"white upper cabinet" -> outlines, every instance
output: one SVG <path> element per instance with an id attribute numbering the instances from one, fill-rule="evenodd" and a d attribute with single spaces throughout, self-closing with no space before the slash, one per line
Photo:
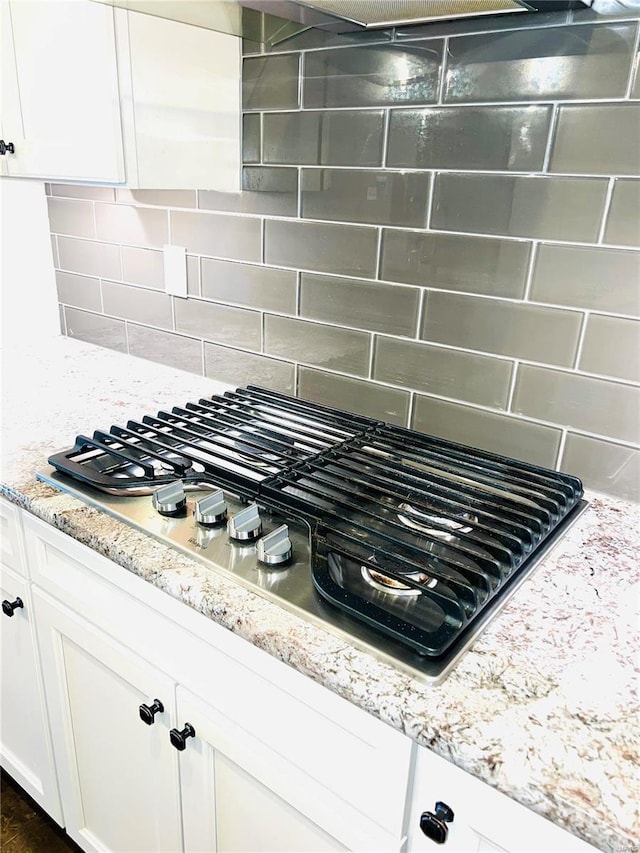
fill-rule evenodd
<path id="1" fill-rule="evenodd" d="M 1 157 L 3 174 L 57 181 L 77 181 L 116 184 L 136 188 L 206 188 L 230 191 L 240 190 L 240 42 L 239 38 L 86 0 L 2 0 L 2 105 L 0 123 L 4 141 L 13 144 L 16 150 Z"/>

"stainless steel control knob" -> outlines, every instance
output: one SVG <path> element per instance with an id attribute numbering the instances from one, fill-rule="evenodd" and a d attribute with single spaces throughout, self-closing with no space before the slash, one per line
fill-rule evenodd
<path id="1" fill-rule="evenodd" d="M 162 515 L 172 517 L 180 516 L 185 514 L 186 506 L 186 496 L 184 490 L 183 483 L 179 480 L 158 487 L 153 493 L 152 498 L 153 507 Z"/>
<path id="2" fill-rule="evenodd" d="M 218 525 L 226 521 L 227 515 L 227 505 L 225 500 L 223 491 L 218 489 L 195 503 L 194 514 L 195 520 L 198 524 L 208 526 Z"/>
<path id="3" fill-rule="evenodd" d="M 274 531 L 260 539 L 257 544 L 257 557 L 260 562 L 267 566 L 273 567 L 282 565 L 290 561 L 292 554 L 292 546 L 287 525 L 283 524 Z"/>
<path id="4" fill-rule="evenodd" d="M 227 531 L 230 538 L 239 541 L 251 541 L 256 539 L 262 534 L 262 523 L 258 509 L 257 504 L 251 504 L 229 519 L 227 526 Z"/>

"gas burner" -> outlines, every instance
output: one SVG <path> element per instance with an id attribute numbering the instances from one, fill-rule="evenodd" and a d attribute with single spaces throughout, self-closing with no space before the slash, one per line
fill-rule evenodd
<path id="1" fill-rule="evenodd" d="M 456 539 L 456 534 L 465 534 L 473 531 L 473 525 L 478 524 L 478 518 L 470 512 L 464 512 L 454 517 L 442 517 L 435 514 L 431 514 L 416 508 L 407 502 L 399 504 L 398 519 L 408 528 L 439 538 L 445 541 L 451 541 Z M 438 527 L 431 527 L 434 523 Z"/>
<path id="2" fill-rule="evenodd" d="M 363 565 L 361 567 L 361 576 L 366 583 L 377 590 L 395 596 L 417 596 L 421 594 L 419 589 L 404 584 L 400 581 L 379 571 Z M 438 583 L 436 579 L 423 572 L 405 574 L 407 578 L 428 588 L 432 588 Z"/>

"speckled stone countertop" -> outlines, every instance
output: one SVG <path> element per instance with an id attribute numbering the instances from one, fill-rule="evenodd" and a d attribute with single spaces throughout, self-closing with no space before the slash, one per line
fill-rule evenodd
<path id="1" fill-rule="evenodd" d="M 2 352 L 2 465 L 0 491 L 8 498 L 147 580 L 488 783 L 600 849 L 619 853 L 640 850 L 639 781 L 640 753 L 639 701 L 640 643 L 638 632 L 640 508 L 599 495 L 588 495 L 590 507 L 461 660 L 441 686 L 430 686 L 360 651 L 179 554 L 166 561 L 167 549 L 120 523 L 35 480 L 35 472 L 52 452 L 70 446 L 75 435 L 227 388 L 222 384 L 65 338 L 56 338 L 28 353 Z"/>

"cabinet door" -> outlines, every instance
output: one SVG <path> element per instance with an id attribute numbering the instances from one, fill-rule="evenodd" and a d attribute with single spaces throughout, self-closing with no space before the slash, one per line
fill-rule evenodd
<path id="1" fill-rule="evenodd" d="M 67 833 L 86 851 L 163 851 L 174 853 L 182 848 L 178 781 L 177 752 L 171 748 L 168 733 L 174 719 L 174 683 L 144 661 L 39 590 L 34 590 L 34 598 L 46 691 Z M 138 714 L 141 703 L 151 705 L 157 698 L 163 705 L 164 711 L 155 715 L 152 725 L 145 725 Z"/>
<path id="2" fill-rule="evenodd" d="M 426 812 L 434 813 L 436 803 L 444 803 L 453 811 L 453 820 L 447 824 L 448 832 L 445 850 L 463 853 L 553 853 L 563 852 L 598 853 L 591 846 L 428 750 L 418 747 L 415 771 L 415 780 L 409 816 L 408 839 L 408 853 L 427 853 L 439 849 L 439 844 L 420 830 L 421 815 Z"/>
<path id="3" fill-rule="evenodd" d="M 5 140 L 15 143 L 15 154 L 5 157 L 9 175 L 60 180 L 83 180 L 121 183 L 125 180 L 113 11 L 110 6 L 83 0 L 2 0 L 4 20 L 10 20 L 10 29 L 3 27 L 3 39 L 11 35 L 18 83 L 21 118 L 20 126 L 12 126 L 15 122 L 11 110 L 3 120 L 2 128 Z M 3 61 L 3 78 L 7 62 L 9 86 L 12 58 L 10 51 Z"/>
<path id="4" fill-rule="evenodd" d="M 195 729 L 195 737 L 188 740 L 186 748 L 180 759 L 185 851 L 195 853 L 206 850 L 224 853 L 313 853 L 324 851 L 342 851 L 348 849 L 309 818 L 304 804 L 312 809 L 317 792 L 306 785 L 292 767 L 289 779 L 285 763 L 278 767 L 278 756 L 268 755 L 268 751 L 240 729 L 235 730 L 231 721 L 225 721 L 217 711 L 183 689 L 178 688 L 178 711 L 181 722 L 189 722 Z"/>
<path id="5" fill-rule="evenodd" d="M 17 606 L 10 617 L 5 613 L 0 614 L 1 691 L 0 758 L 2 766 L 57 823 L 62 824 L 62 819 L 52 754 L 32 621 L 31 602 L 26 582 L 5 565 L 0 564 L 0 594 L 3 601 L 14 603 L 19 599 L 24 606 Z"/>

